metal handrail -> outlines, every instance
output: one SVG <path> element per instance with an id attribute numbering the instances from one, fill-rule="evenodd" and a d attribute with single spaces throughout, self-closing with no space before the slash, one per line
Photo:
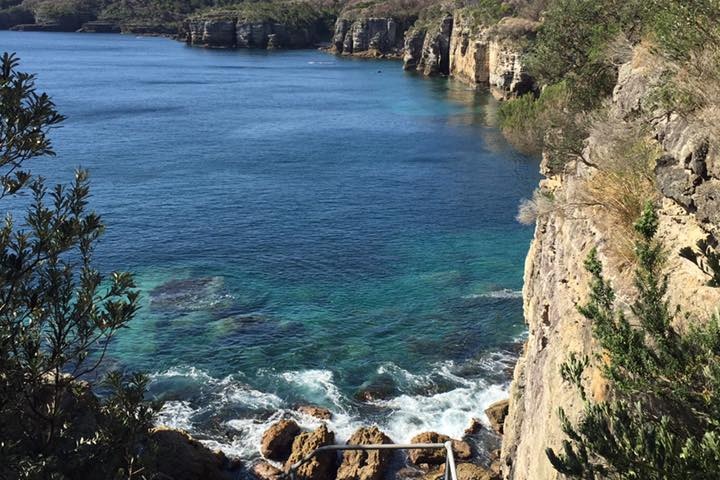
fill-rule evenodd
<path id="1" fill-rule="evenodd" d="M 317 454 L 327 451 L 366 450 L 393 450 L 438 449 L 442 448 L 446 450 L 446 457 L 444 477 L 445 480 L 457 480 L 455 461 L 451 441 L 443 443 L 394 444 L 378 444 L 356 445 L 328 445 L 319 447 L 291 466 L 287 472 L 283 473 L 283 478 L 288 478 L 291 480 L 296 480 L 296 470 L 311 459 Z"/>

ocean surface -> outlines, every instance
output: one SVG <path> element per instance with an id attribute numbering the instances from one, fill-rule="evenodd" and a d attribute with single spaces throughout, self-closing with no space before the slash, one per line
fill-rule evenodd
<path id="1" fill-rule="evenodd" d="M 488 404 L 505 396 L 524 327 L 520 294 L 524 258 L 533 232 L 513 220 L 520 200 L 530 195 L 538 180 L 538 161 L 513 151 L 495 127 L 497 104 L 490 95 L 448 79 L 426 79 L 403 71 L 398 61 L 341 59 L 319 51 L 268 52 L 207 50 L 166 39 L 113 35 L 0 32 L 0 50 L 18 52 L 24 71 L 38 73 L 37 85 L 52 96 L 67 120 L 53 135 L 58 157 L 34 161 L 31 169 L 53 181 L 70 181 L 77 165 L 91 170 L 93 208 L 102 214 L 108 228 L 95 254 L 101 271 L 132 270 L 142 293 L 142 309 L 129 328 L 121 332 L 109 348 L 107 367 L 151 372 L 150 394 L 166 401 L 160 422 L 186 429 L 208 443 L 247 460 L 257 456 L 259 438 L 268 424 L 285 414 L 310 427 L 318 422 L 293 411 L 300 404 L 318 404 L 333 411 L 332 430 L 344 441 L 357 426 L 376 423 L 396 441 L 406 441 L 417 432 L 433 430 L 457 437 Z M 496 440 L 483 432 L 474 441 L 489 447 Z"/>

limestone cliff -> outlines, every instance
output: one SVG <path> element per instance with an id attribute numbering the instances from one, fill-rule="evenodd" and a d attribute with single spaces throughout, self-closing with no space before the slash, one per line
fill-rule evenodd
<path id="1" fill-rule="evenodd" d="M 576 391 L 563 383 L 558 369 L 570 352 L 592 355 L 597 352 L 588 321 L 577 312 L 576 305 L 586 300 L 588 277 L 582 265 L 590 248 L 597 246 L 608 276 L 617 291 L 619 306 L 630 298 L 633 292 L 631 266 L 617 257 L 612 247 L 617 233 L 613 228 L 613 220 L 607 209 L 580 201 L 587 186 L 597 173 L 594 162 L 601 157 L 608 140 L 601 129 L 594 129 L 587 141 L 584 155 L 587 161 L 570 163 L 561 174 L 549 175 L 541 184 L 541 189 L 553 194 L 555 207 L 538 217 L 534 238 L 525 266 L 524 308 L 529 334 L 523 354 L 516 366 L 510 394 L 509 414 L 505 421 L 502 451 L 503 475 L 505 479 L 538 480 L 559 478 L 544 455 L 547 447 L 559 448 L 564 437 L 557 416 L 558 407 L 564 408 L 571 418 L 576 418 L 582 407 Z M 659 236 L 667 248 L 670 279 L 671 304 L 679 305 L 690 314 L 688 322 L 708 318 L 720 304 L 720 289 L 707 287 L 708 272 L 703 270 L 701 262 L 692 262 L 677 254 L 683 247 L 694 247 L 699 238 L 715 243 L 720 223 L 720 190 L 720 158 L 717 148 L 696 123 L 677 115 L 653 111 L 648 100 L 654 82 L 664 70 L 647 50 L 637 47 L 631 60 L 622 66 L 614 93 L 608 121 L 628 129 L 641 118 L 649 140 L 657 147 L 655 174 L 661 208 Z M 584 380 L 596 399 L 604 398 L 607 387 L 603 378 L 596 371 L 588 372 Z"/>
<path id="2" fill-rule="evenodd" d="M 389 57 L 396 58 L 401 55 L 403 44 L 403 37 L 410 22 L 394 17 L 359 17 L 355 18 L 341 17 L 336 21 L 331 49 L 337 54 L 377 57 Z"/>
<path id="3" fill-rule="evenodd" d="M 219 48 L 306 48 L 311 47 L 320 40 L 320 33 L 312 27 L 289 25 L 269 20 L 261 21 L 248 21 L 241 18 L 230 16 L 214 18 L 192 18 L 187 21 L 181 34 L 188 44 Z"/>
<path id="4" fill-rule="evenodd" d="M 470 84 L 488 86 L 501 99 L 525 93 L 534 88 L 534 82 L 527 73 L 522 61 L 522 57 L 528 45 L 528 39 L 534 35 L 537 26 L 535 22 L 511 18 L 505 18 L 496 25 L 490 26 L 480 25 L 465 9 L 459 9 L 449 14 L 442 15 L 430 20 L 420 21 L 406 32 L 403 61 L 405 70 L 416 70 L 426 75 L 449 75 Z"/>

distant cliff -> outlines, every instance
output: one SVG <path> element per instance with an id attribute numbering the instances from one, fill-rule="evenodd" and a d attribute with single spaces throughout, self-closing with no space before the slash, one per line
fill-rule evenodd
<path id="1" fill-rule="evenodd" d="M 178 36 L 189 44 L 210 47 L 235 48 L 310 48 L 320 42 L 328 40 L 330 35 L 330 26 L 333 20 L 332 12 L 316 8 L 307 3 L 288 2 L 284 3 L 256 3 L 240 4 L 229 8 L 213 9 L 190 16 L 183 24 Z"/>
<path id="2" fill-rule="evenodd" d="M 534 36 L 537 26 L 536 22 L 509 17 L 503 18 L 499 23 L 488 26 L 478 23 L 464 8 L 449 12 L 443 12 L 435 18 L 420 21 L 408 31 L 406 36 L 403 61 L 405 70 L 416 70 L 426 75 L 448 75 L 472 84 L 490 86 L 501 97 L 524 94 L 532 90 L 534 85 L 523 64 L 522 57 L 530 39 Z"/>

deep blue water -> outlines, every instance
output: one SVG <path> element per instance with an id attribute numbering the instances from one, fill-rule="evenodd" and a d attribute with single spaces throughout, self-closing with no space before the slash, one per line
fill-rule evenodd
<path id="1" fill-rule="evenodd" d="M 67 120 L 54 134 L 57 158 L 37 161 L 33 169 L 54 181 L 68 181 L 79 164 L 91 170 L 94 207 L 109 227 L 96 253 L 101 270 L 133 270 L 143 294 L 143 309 L 110 347 L 110 366 L 153 372 L 152 394 L 169 400 L 162 420 L 189 429 L 200 437 L 221 442 L 227 450 L 252 457 L 263 426 L 299 403 L 319 403 L 334 410 L 333 426 L 341 438 L 360 423 L 377 422 L 399 441 L 428 428 L 458 436 L 489 402 L 504 395 L 517 338 L 523 334 L 521 290 L 523 262 L 532 232 L 513 220 L 519 200 L 530 195 L 538 179 L 538 162 L 513 151 L 494 126 L 497 103 L 486 93 L 446 79 L 426 79 L 403 72 L 398 62 L 338 58 L 319 51 L 265 52 L 203 50 L 165 39 L 123 36 L 0 32 L 0 48 L 20 54 L 23 70 L 38 73 L 38 86 L 52 95 Z M 376 401 L 361 395 L 369 389 Z"/>

